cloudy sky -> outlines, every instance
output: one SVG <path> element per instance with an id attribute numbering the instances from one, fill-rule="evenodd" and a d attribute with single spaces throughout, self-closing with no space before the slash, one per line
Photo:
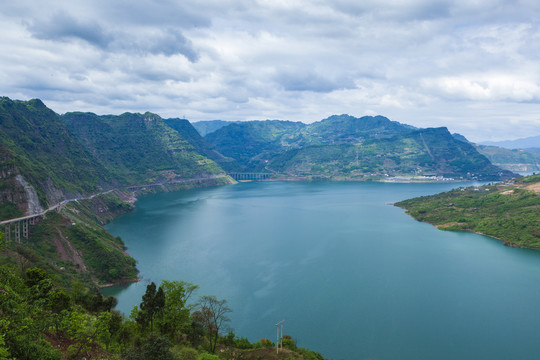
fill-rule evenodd
<path id="1" fill-rule="evenodd" d="M 358 116 L 380 114 L 393 120 L 421 127 L 447 126 L 451 131 L 463 134 L 473 141 L 510 139 L 540 134 L 540 2 L 536 0 L 361 0 L 252 0 L 88 0 L 66 1 L 18 0 L 3 3 L 0 12 L 0 95 L 23 100 L 39 98 L 58 113 L 77 110 L 106 114 L 152 111 L 164 117 L 185 117 L 192 121 L 216 119 L 231 120 L 276 119 L 311 122 L 342 113 Z"/>

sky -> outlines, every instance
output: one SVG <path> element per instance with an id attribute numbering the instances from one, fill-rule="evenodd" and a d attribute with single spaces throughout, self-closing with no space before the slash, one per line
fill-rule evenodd
<path id="1" fill-rule="evenodd" d="M 361 0 L 260 0 L 246 1 L 224 0 L 89 0 L 66 1 L 18 0 L 4 1 L 0 9 L 0 95 L 20 100 L 38 98 L 57 113 L 88 111 L 100 114 L 120 114 L 124 112 L 154 112 L 165 118 L 182 117 L 191 121 L 277 119 L 312 123 L 334 114 L 365 115 L 383 115 L 393 120 L 419 127 L 446 127 L 475 141 L 516 139 L 540 134 L 540 2 L 536 0 Z"/>

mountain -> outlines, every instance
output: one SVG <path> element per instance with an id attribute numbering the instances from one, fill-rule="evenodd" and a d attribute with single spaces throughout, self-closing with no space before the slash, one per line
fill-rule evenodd
<path id="1" fill-rule="evenodd" d="M 112 236 L 101 226 L 113 218 L 129 211 L 133 207 L 128 201 L 134 201 L 132 193 L 122 190 L 132 186 L 146 188 L 153 186 L 172 188 L 200 185 L 212 185 L 230 183 L 230 179 L 216 163 L 198 152 L 204 150 L 220 158 L 186 120 L 170 119 L 171 128 L 159 116 L 149 113 L 99 116 L 91 113 L 68 113 L 60 116 L 45 106 L 40 100 L 16 101 L 3 97 L 0 101 L 0 220 L 12 220 L 25 215 L 40 214 L 31 222 L 13 222 L 0 228 L 6 235 L 0 234 L 0 263 L 10 263 L 24 270 L 27 266 L 39 266 L 67 285 L 79 279 L 91 287 L 136 280 L 135 261 L 126 253 L 122 240 Z"/>
<path id="2" fill-rule="evenodd" d="M 132 113 L 126 113 L 117 116 L 113 115 L 100 116 L 90 113 L 73 112 L 64 114 L 61 119 L 79 142 L 119 181 L 124 184 L 137 185 L 178 182 L 190 179 L 208 179 L 220 177 L 224 177 L 224 172 L 215 162 L 199 154 L 194 147 L 175 130 L 168 126 L 160 116 L 148 112 L 144 114 Z"/>
<path id="3" fill-rule="evenodd" d="M 221 166 L 224 170 L 233 171 L 238 169 L 238 165 L 235 160 L 224 156 L 216 150 L 214 146 L 205 140 L 188 120 L 184 119 L 172 118 L 174 119 L 164 119 L 165 124 L 169 126 L 192 145 L 197 152 L 211 159 Z"/>
<path id="4" fill-rule="evenodd" d="M 418 175 L 441 176 L 448 178 L 459 178 L 493 180 L 513 176 L 510 172 L 502 170 L 492 165 L 487 158 L 478 153 L 472 145 L 455 140 L 446 128 L 429 128 L 409 132 L 405 134 L 387 138 L 370 139 L 358 144 L 316 145 L 288 151 L 269 160 L 266 165 L 268 169 L 293 176 L 313 176 L 327 178 L 345 178 L 356 179 L 379 177 L 411 175 Z"/>
<path id="5" fill-rule="evenodd" d="M 484 234 L 504 241 L 505 245 L 540 249 L 540 224 L 538 218 L 540 199 L 540 175 L 519 178 L 504 184 L 498 184 L 479 187 L 461 188 L 435 195 L 416 198 L 396 203 L 396 206 L 406 209 L 408 214 L 420 221 L 424 221 L 432 224 L 443 230 L 470 231 Z"/>
<path id="6" fill-rule="evenodd" d="M 481 142 L 482 145 L 495 146 L 511 149 L 521 149 L 536 148 L 540 148 L 540 135 L 535 136 L 523 138 L 512 140 L 498 141 L 494 142 L 490 141 Z"/>
<path id="7" fill-rule="evenodd" d="M 399 134 L 403 134 L 416 128 L 390 120 L 382 116 L 366 116 L 359 118 L 344 114 L 342 115 L 333 115 L 321 121 L 310 124 L 306 133 L 306 142 L 313 145 L 326 144 L 357 143 L 367 139 L 391 137 Z"/>
<path id="8" fill-rule="evenodd" d="M 521 172 L 536 172 L 540 171 L 540 153 L 519 149 L 510 149 L 494 146 L 480 145 L 476 145 L 477 150 L 491 161 L 494 165 L 510 171 Z"/>
<path id="9" fill-rule="evenodd" d="M 216 147 L 218 151 L 226 156 L 234 158 L 246 170 L 260 170 L 266 163 L 268 159 L 291 149 L 299 149 L 307 146 L 320 145 L 355 144 L 373 138 L 384 138 L 410 132 L 414 127 L 391 121 L 383 116 L 367 116 L 359 118 L 343 114 L 332 116 L 319 122 L 308 124 L 297 122 L 274 120 L 241 122 L 227 125 L 207 135 L 205 139 Z"/>
<path id="10" fill-rule="evenodd" d="M 61 121 L 59 116 L 37 99 L 28 101 L 14 101 L 2 96 L 0 103 L 0 207 L 16 203 L 23 213 L 36 213 L 45 208 L 62 200 L 100 191 L 110 188 L 114 182 L 112 176 L 98 160 L 82 146 Z"/>
<path id="11" fill-rule="evenodd" d="M 498 146 L 491 146 L 471 143 L 476 147 L 479 153 L 487 157 L 491 163 L 503 169 L 515 172 L 521 172 L 528 173 L 538 171 L 540 171 L 540 155 L 534 152 L 534 149 L 529 149 L 525 150 L 521 149 L 510 149 Z M 470 143 L 463 135 L 457 134 L 456 133 L 451 135 L 456 139 L 468 143 Z"/>
<path id="12" fill-rule="evenodd" d="M 347 115 L 335 115 L 316 123 L 308 124 L 273 120 L 244 122 L 225 126 L 206 136 L 206 140 L 214 145 L 219 152 L 238 161 L 245 171 L 270 171 L 289 176 L 310 176 L 328 178 L 377 178 L 395 175 L 424 175 L 495 180 L 514 176 L 509 172 L 495 167 L 464 138 L 451 135 L 446 128 L 430 129 L 417 129 L 411 126 L 392 121 L 382 116 L 367 116 L 359 118 Z"/>
<path id="13" fill-rule="evenodd" d="M 193 122 L 192 124 L 199 134 L 204 137 L 204 136 L 232 123 L 238 123 L 234 121 L 212 120 L 208 120 L 210 121 L 203 121 Z"/>
<path id="14" fill-rule="evenodd" d="M 259 158 L 265 154 L 277 154 L 287 149 L 300 146 L 303 141 L 302 131 L 308 126 L 304 123 L 287 121 L 273 120 L 267 120 L 265 121 L 253 121 L 236 123 L 230 124 L 215 131 L 207 135 L 205 138 L 209 143 L 213 144 L 220 153 L 228 157 L 234 158 L 242 167 L 247 168 L 251 162 L 257 163 Z"/>

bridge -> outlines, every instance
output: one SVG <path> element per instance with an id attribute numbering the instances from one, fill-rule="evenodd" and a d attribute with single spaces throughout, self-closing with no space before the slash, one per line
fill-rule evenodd
<path id="1" fill-rule="evenodd" d="M 20 243 L 21 241 L 21 236 L 27 240 L 29 236 L 29 225 L 34 225 L 39 217 L 45 218 L 47 212 L 56 210 L 60 211 L 63 205 L 69 202 L 89 199 L 112 192 L 114 190 L 110 190 L 99 193 L 83 198 L 76 198 L 64 200 L 39 213 L 28 215 L 27 216 L 0 221 L 0 226 L 3 226 L 7 242 L 12 240 L 12 234 L 15 242 Z"/>
<path id="2" fill-rule="evenodd" d="M 237 181 L 248 180 L 256 181 L 265 180 L 269 179 L 274 174 L 268 173 L 246 172 L 245 173 L 237 172 L 233 172 L 228 174 Z"/>
<path id="3" fill-rule="evenodd" d="M 4 232 L 7 241 L 12 241 L 12 233 L 15 242 L 20 243 L 21 241 L 21 236 L 28 240 L 29 229 L 29 225 L 35 225 L 37 218 L 45 216 L 46 210 L 44 212 L 18 218 L 2 221 L 0 223 L 4 228 Z M 22 229 L 20 228 L 22 224 Z"/>

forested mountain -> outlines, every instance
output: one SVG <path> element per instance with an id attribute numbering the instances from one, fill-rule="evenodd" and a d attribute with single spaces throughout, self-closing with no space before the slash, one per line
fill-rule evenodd
<path id="1" fill-rule="evenodd" d="M 216 163 L 198 152 L 196 148 L 204 149 L 204 142 L 187 121 L 176 130 L 168 126 L 159 116 L 150 113 L 98 116 L 91 113 L 69 113 L 61 116 L 46 107 L 40 100 L 14 101 L 5 97 L 0 99 L 0 221 L 18 218 L 25 215 L 39 214 L 32 224 L 17 222 L 1 225 L 0 231 L 6 232 L 4 251 L 0 251 L 0 263 L 11 263 L 23 269 L 31 265 L 39 265 L 60 281 L 67 284 L 78 279 L 90 286 L 136 280 L 135 262 L 124 250 L 123 242 L 107 233 L 101 226 L 111 219 L 130 210 L 134 199 L 128 187 L 166 186 L 173 188 L 231 183 L 230 179 Z M 187 136 L 195 145 L 182 137 L 181 133 Z M 43 212 L 50 208 L 45 217 Z"/>
<path id="2" fill-rule="evenodd" d="M 223 170 L 213 161 L 199 154 L 194 147 L 175 130 L 165 124 L 162 118 L 155 114 L 149 113 L 141 114 L 127 113 L 117 116 L 112 115 L 100 116 L 90 113 L 73 112 L 64 114 L 61 118 L 68 128 L 82 145 L 91 153 L 117 178 L 128 184 L 143 184 L 172 182 L 192 178 L 207 178 L 225 174 Z"/>
<path id="3" fill-rule="evenodd" d="M 205 140 L 188 120 L 184 119 L 173 118 L 164 120 L 167 125 L 176 131 L 194 147 L 197 152 L 211 159 L 221 166 L 224 170 L 233 170 L 238 169 L 238 165 L 235 160 L 224 156 L 216 150 L 214 146 Z"/>
<path id="4" fill-rule="evenodd" d="M 208 135 L 204 138 L 214 145 L 219 152 L 235 159 L 243 166 L 244 171 L 269 171 L 291 176 L 342 179 L 357 179 L 409 175 L 425 175 L 472 179 L 483 179 L 496 180 L 513 176 L 510 172 L 502 170 L 492 165 L 487 158 L 477 152 L 471 143 L 458 140 L 450 134 L 446 128 L 430 129 L 417 129 L 411 126 L 392 121 L 382 116 L 356 118 L 348 115 L 336 115 L 312 124 L 274 120 L 245 122 L 227 125 Z"/>
<path id="5" fill-rule="evenodd" d="M 540 153 L 519 149 L 509 149 L 496 146 L 476 145 L 477 150 L 491 161 L 495 165 L 507 170 L 519 172 L 536 172 L 540 171 Z"/>
<path id="6" fill-rule="evenodd" d="M 38 207 L 45 208 L 66 198 L 78 197 L 82 194 L 97 192 L 111 187 L 114 181 L 111 175 L 97 159 L 82 146 L 61 121 L 59 116 L 43 104 L 40 100 L 16 101 L 3 97 L 0 102 L 0 208 L 8 202 L 17 203 L 22 211 L 37 212 Z"/>
<path id="7" fill-rule="evenodd" d="M 290 150 L 268 161 L 265 167 L 277 171 L 302 176 L 317 175 L 327 178 L 337 177 L 354 178 L 372 177 L 373 175 L 396 176 L 408 174 L 415 175 L 441 176 L 449 178 L 466 178 L 490 180 L 512 175 L 508 171 L 504 171 L 494 166 L 483 156 L 476 151 L 472 145 L 457 141 L 453 138 L 446 128 L 413 130 L 409 133 L 388 138 L 371 139 L 358 144 L 322 145 L 309 146 L 300 149 Z"/>

